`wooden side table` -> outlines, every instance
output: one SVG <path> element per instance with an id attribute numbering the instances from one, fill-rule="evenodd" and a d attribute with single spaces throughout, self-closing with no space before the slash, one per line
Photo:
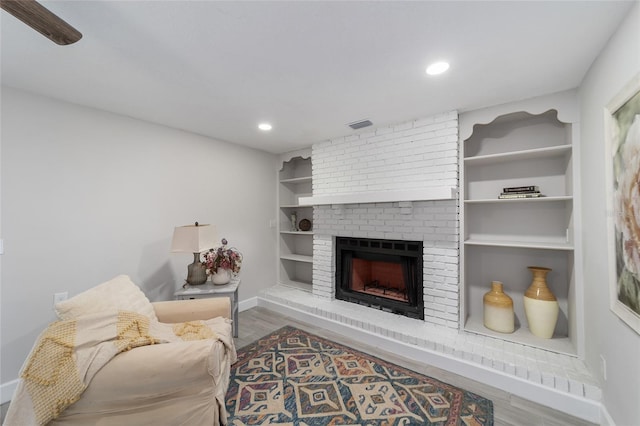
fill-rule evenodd
<path id="1" fill-rule="evenodd" d="M 222 285 L 215 285 L 208 280 L 205 284 L 194 286 L 187 285 L 185 288 L 181 288 L 174 292 L 174 298 L 178 300 L 207 298 L 224 297 L 229 297 L 231 301 L 232 319 L 233 322 L 232 327 L 234 337 L 238 337 L 238 315 L 239 311 L 238 304 L 238 291 L 241 281 L 237 276 L 231 280 L 228 284 Z"/>

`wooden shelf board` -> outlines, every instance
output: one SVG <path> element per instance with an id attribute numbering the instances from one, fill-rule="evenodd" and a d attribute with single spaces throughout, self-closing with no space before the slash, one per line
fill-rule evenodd
<path id="1" fill-rule="evenodd" d="M 281 234 L 298 235 L 308 235 L 312 236 L 313 235 L 313 231 L 280 231 Z"/>
<path id="2" fill-rule="evenodd" d="M 479 204 L 502 203 L 527 202 L 550 202 L 565 201 L 569 201 L 573 200 L 573 196 L 548 196 L 550 197 L 528 198 L 504 199 L 480 199 L 464 200 L 464 204 Z"/>
<path id="3" fill-rule="evenodd" d="M 472 157 L 468 157 L 464 158 L 464 163 L 469 166 L 474 165 L 479 165 L 496 164 L 502 162 L 523 160 L 530 159 L 535 159 L 549 157 L 560 157 L 571 152 L 572 146 L 570 145 L 559 145 L 559 146 L 540 148 L 535 149 L 511 152 L 495 154 L 483 155 Z"/>
<path id="4" fill-rule="evenodd" d="M 496 332 L 484 327 L 482 318 L 475 318 L 469 317 L 466 322 L 464 328 L 465 331 L 488 336 L 511 342 L 517 343 L 571 356 L 577 356 L 576 350 L 569 337 L 565 336 L 555 336 L 550 339 L 546 339 L 540 338 L 534 335 L 525 327 L 521 326 L 512 333 L 509 334 Z"/>
<path id="5" fill-rule="evenodd" d="M 569 243 L 547 242 L 519 241 L 488 240 L 473 239 L 468 239 L 464 241 L 464 245 L 490 246 L 499 247 L 504 247 L 525 248 L 538 249 L 561 250 L 570 251 L 574 250 L 573 244 Z"/>
<path id="6" fill-rule="evenodd" d="M 280 259 L 298 262 L 311 263 L 313 262 L 313 257 L 311 256 L 306 255 L 290 254 L 280 254 Z"/>
<path id="7" fill-rule="evenodd" d="M 310 176 L 302 176 L 304 177 L 299 177 L 282 179 L 281 178 L 280 183 L 303 183 L 312 182 L 312 177 Z"/>
<path id="8" fill-rule="evenodd" d="M 312 283 L 306 281 L 294 279 L 281 279 L 280 284 L 291 287 L 294 287 L 302 290 L 311 292 L 312 288 Z"/>

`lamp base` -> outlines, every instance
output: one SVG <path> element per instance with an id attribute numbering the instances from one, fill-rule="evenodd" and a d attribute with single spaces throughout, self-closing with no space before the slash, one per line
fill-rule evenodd
<path id="1" fill-rule="evenodd" d="M 188 285 L 200 285 L 204 284 L 207 280 L 206 269 L 200 261 L 200 253 L 195 252 L 194 255 L 194 262 L 188 266 L 188 273 L 186 281 Z"/>

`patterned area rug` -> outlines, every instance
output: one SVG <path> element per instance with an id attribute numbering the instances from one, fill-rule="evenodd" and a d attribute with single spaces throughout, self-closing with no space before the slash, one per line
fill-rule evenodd
<path id="1" fill-rule="evenodd" d="M 464 390 L 292 327 L 283 327 L 275 332 L 239 350 L 237 363 L 232 367 L 230 385 L 226 396 L 227 406 L 230 415 L 229 424 L 234 426 L 279 424 L 292 426 L 337 425 L 493 425 L 493 405 L 491 401 Z"/>

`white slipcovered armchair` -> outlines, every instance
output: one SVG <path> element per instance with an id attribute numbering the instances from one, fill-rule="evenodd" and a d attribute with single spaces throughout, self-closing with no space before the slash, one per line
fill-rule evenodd
<path id="1" fill-rule="evenodd" d="M 158 344 L 147 344 L 117 353 L 88 378 L 86 387 L 77 400 L 49 421 L 48 425 L 225 425 L 227 415 L 224 400 L 229 381 L 230 366 L 235 361 L 236 355 L 231 334 L 229 298 L 202 299 L 151 303 L 127 276 L 121 276 L 55 306 L 62 323 L 72 318 L 87 318 L 85 310 L 108 309 L 129 310 L 133 309 L 151 318 L 150 336 L 157 330 L 176 330 L 176 323 L 186 323 L 186 327 L 200 326 L 215 337 L 198 340 L 186 340 L 185 325 L 181 324 L 183 333 L 180 339 Z M 4 425 L 39 424 L 35 416 L 38 404 L 16 404 L 12 401 Z M 19 385 L 14 398 L 25 399 L 26 386 Z M 29 369 L 29 358 L 21 371 L 22 382 L 26 382 L 24 371 Z M 101 357 L 99 352 L 88 357 Z"/>

